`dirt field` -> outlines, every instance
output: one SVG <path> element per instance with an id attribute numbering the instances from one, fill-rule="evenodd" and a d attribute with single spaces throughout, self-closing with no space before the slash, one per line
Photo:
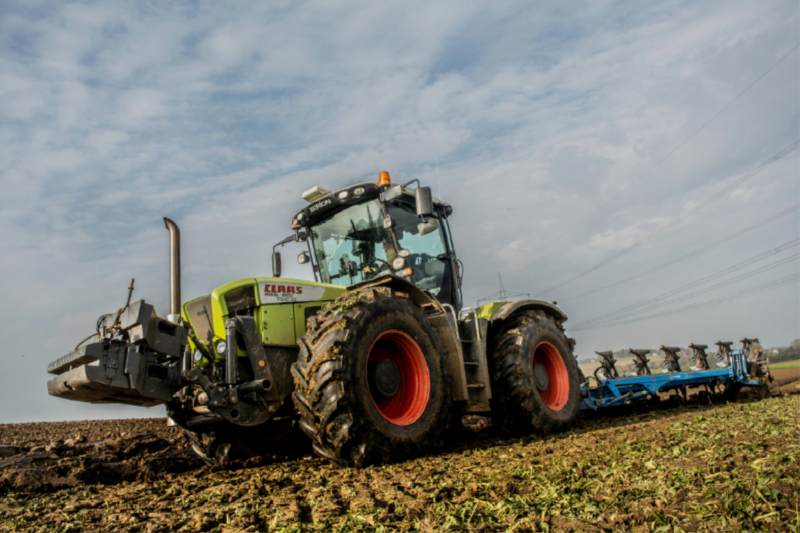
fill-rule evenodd
<path id="1" fill-rule="evenodd" d="M 783 390 L 784 385 L 785 386 L 795 382 L 800 382 L 800 367 L 795 367 L 793 368 L 787 368 L 771 370 L 774 381 L 771 387 Z"/>
<path id="2" fill-rule="evenodd" d="M 691 405 L 647 412 L 631 410 L 584 420 L 577 429 L 561 435 L 509 439 L 489 428 L 477 434 L 464 432 L 464 438 L 436 455 L 403 463 L 353 470 L 336 468 L 317 458 L 283 461 L 264 459 L 234 464 L 229 468 L 207 467 L 194 458 L 179 430 L 167 426 L 165 419 L 154 419 L 0 425 L 0 531 L 271 531 L 275 530 L 362 531 L 381 530 L 466 531 L 798 531 L 800 524 L 800 369 L 776 370 L 772 393 L 782 395 L 757 402 L 752 394 L 733 404 Z"/>

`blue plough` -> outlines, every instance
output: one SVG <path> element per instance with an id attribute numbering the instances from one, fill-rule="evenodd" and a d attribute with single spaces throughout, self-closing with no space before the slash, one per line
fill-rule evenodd
<path id="1" fill-rule="evenodd" d="M 709 401 L 718 396 L 734 396 L 743 387 L 757 387 L 764 395 L 768 395 L 767 379 L 771 380 L 767 363 L 760 351 L 756 340 L 744 339 L 744 350 L 730 351 L 730 343 L 719 343 L 723 359 L 717 358 L 717 369 L 709 369 L 704 351 L 705 345 L 690 345 L 693 350 L 693 372 L 680 372 L 676 355 L 678 348 L 660 347 L 666 354 L 664 366 L 665 373 L 654 375 L 650 373 L 645 356 L 649 350 L 629 350 L 634 356 L 634 376 L 620 377 L 617 372 L 611 352 L 597 352 L 601 357 L 601 367 L 595 371 L 596 386 L 590 386 L 588 378 L 581 388 L 583 398 L 580 406 L 581 410 L 594 411 L 609 407 L 627 405 L 638 401 L 657 400 L 659 393 L 673 392 L 673 398 L 685 403 L 689 387 L 706 387 L 700 394 Z M 756 361 L 748 361 L 748 356 L 755 355 Z"/>

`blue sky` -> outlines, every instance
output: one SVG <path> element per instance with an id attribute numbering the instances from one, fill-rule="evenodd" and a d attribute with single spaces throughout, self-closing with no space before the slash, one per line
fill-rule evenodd
<path id="1" fill-rule="evenodd" d="M 45 366 L 91 332 L 97 316 L 122 306 L 130 278 L 137 278 L 135 296 L 153 302 L 163 315 L 167 300 L 167 234 L 160 217 L 171 216 L 183 229 L 184 298 L 196 297 L 235 278 L 269 274 L 271 245 L 288 234 L 290 217 L 303 204 L 299 194 L 315 184 L 332 188 L 372 179 L 387 169 L 397 181 L 418 178 L 456 207 L 451 228 L 465 268 L 465 296 L 468 304 L 497 290 L 497 272 L 502 272 L 506 289 L 537 294 L 631 245 L 729 185 L 799 138 L 798 6 L 796 1 L 586 2 L 325 2 L 283 3 L 5 2 L 0 9 L 0 274 L 0 337 L 6 370 L 0 380 L 1 422 L 161 415 L 161 411 L 83 405 L 47 397 Z M 672 228 L 615 261 L 542 297 L 559 300 L 629 277 L 747 227 L 800 201 L 796 150 Z M 800 336 L 800 293 L 796 284 L 724 304 L 628 325 L 574 332 L 582 358 L 597 350 L 758 337 L 767 345 L 783 345 Z M 573 324 L 669 291 L 798 237 L 800 222 L 797 211 L 697 257 L 610 290 L 563 301 Z M 721 296 L 798 272 L 796 261 L 691 301 Z M 727 109 L 728 104 L 783 56 L 787 56 Z M 564 231 L 601 207 L 603 211 L 569 232 Z M 310 274 L 294 264 L 289 272 L 305 278 Z"/>

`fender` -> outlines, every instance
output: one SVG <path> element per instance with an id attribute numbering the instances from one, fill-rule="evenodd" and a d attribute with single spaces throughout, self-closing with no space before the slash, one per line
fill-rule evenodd
<path id="1" fill-rule="evenodd" d="M 490 321 L 491 323 L 500 322 L 505 320 L 518 311 L 523 310 L 541 310 L 554 317 L 561 324 L 567 320 L 567 315 L 553 303 L 548 301 L 533 299 L 523 299 L 505 304 L 492 315 Z"/>
<path id="2" fill-rule="evenodd" d="M 428 312 L 434 310 L 444 312 L 438 301 L 429 293 L 418 288 L 417 286 L 403 278 L 390 274 L 386 274 L 376 278 L 351 285 L 347 287 L 348 291 L 371 287 L 385 286 L 398 291 L 408 294 L 414 304 L 419 307 Z"/>

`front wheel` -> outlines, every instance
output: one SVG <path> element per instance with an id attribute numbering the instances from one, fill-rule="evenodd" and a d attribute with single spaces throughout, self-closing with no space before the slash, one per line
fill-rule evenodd
<path id="1" fill-rule="evenodd" d="M 580 398 L 580 381 L 577 363 L 572 355 L 568 339 L 552 318 L 540 311 L 525 311 L 506 320 L 495 337 L 491 357 L 493 400 L 492 410 L 497 413 L 495 418 L 505 430 L 520 434 L 526 434 L 533 431 L 545 434 L 563 430 L 573 425 L 579 416 Z"/>
<path id="2" fill-rule="evenodd" d="M 446 356 L 431 325 L 422 311 L 415 307 L 406 294 L 381 287 L 360 290 L 343 295 L 314 318 L 309 319 L 306 334 L 299 340 L 300 356 L 292 368 L 296 389 L 293 395 L 294 403 L 301 415 L 300 426 L 311 439 L 316 452 L 338 464 L 359 466 L 413 456 L 437 445 L 446 426 L 450 408 L 449 380 L 446 370 Z"/>
<path id="3" fill-rule="evenodd" d="M 195 432 L 188 429 L 183 429 L 194 452 L 205 462 L 210 465 L 223 465 L 233 461 L 264 457 L 298 458 L 311 451 L 307 439 L 295 421 L 287 417 L 280 420 L 271 420 L 257 426 L 238 426 L 228 423 L 223 423 L 204 432 Z"/>

